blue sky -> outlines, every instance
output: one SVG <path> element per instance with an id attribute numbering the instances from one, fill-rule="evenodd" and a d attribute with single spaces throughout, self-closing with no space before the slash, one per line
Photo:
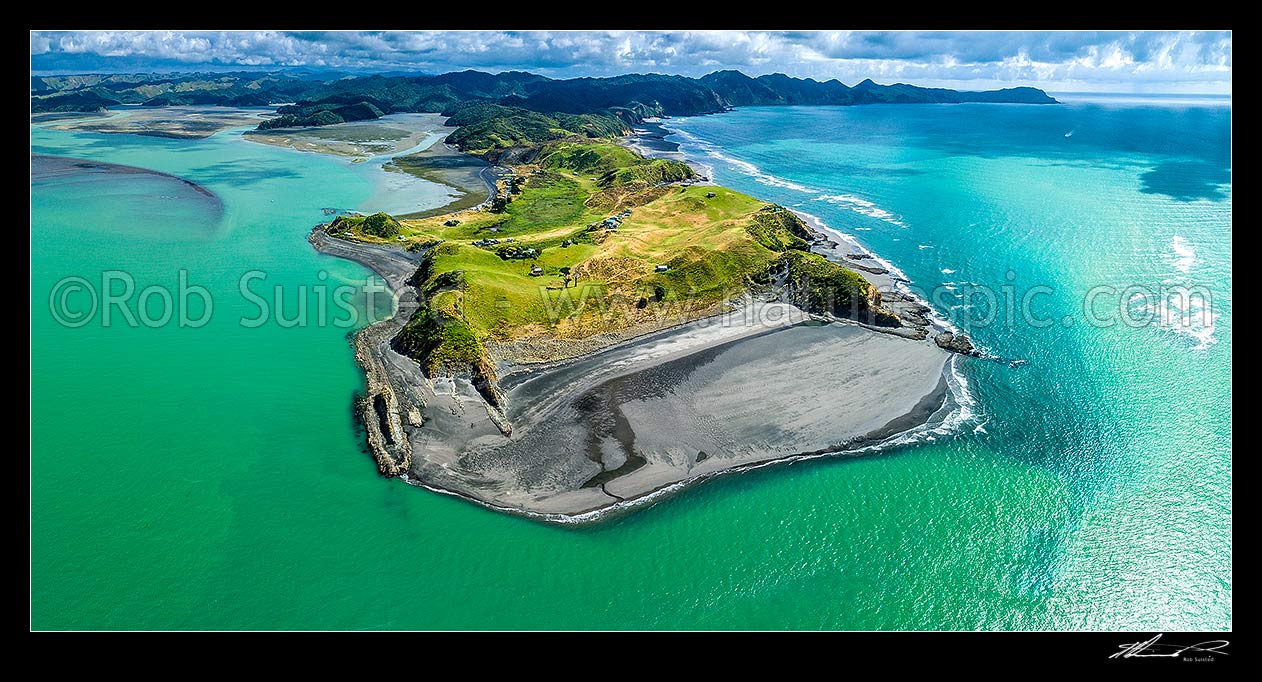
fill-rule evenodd
<path id="1" fill-rule="evenodd" d="M 1231 32 L 1194 31 L 1043 31 L 975 32 L 929 31 L 321 31 L 35 31 L 30 34 L 33 73 L 308 68 L 362 71 L 434 73 L 471 68 L 488 71 L 526 70 L 554 77 L 598 76 L 632 72 L 672 73 L 695 76 L 730 67 L 754 76 L 777 72 L 822 80 L 834 77 L 850 85 L 869 77 L 881 83 L 904 82 L 969 90 L 1030 84 L 1053 92 L 1088 91 L 1143 93 L 1231 93 Z"/>

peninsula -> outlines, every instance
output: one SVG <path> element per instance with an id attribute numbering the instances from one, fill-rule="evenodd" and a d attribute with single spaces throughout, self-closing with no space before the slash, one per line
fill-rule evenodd
<path id="1" fill-rule="evenodd" d="M 480 102 L 459 107 L 446 122 L 459 125 L 444 142 L 496 168 L 482 203 L 428 216 L 340 215 L 311 231 L 308 239 L 320 251 L 362 263 L 381 276 L 400 301 L 395 316 L 359 331 L 353 345 L 367 382 L 358 410 L 380 473 L 506 511 L 558 522 L 592 521 L 723 473 L 785 460 L 857 451 L 940 426 L 953 408 L 947 368 L 953 350 L 968 353 L 967 340 L 945 337 L 919 301 L 893 290 L 889 272 L 864 261 L 871 256 L 843 246 L 791 210 L 711 183 L 681 159 L 648 157 L 629 126 L 582 131 L 600 121 Z"/>

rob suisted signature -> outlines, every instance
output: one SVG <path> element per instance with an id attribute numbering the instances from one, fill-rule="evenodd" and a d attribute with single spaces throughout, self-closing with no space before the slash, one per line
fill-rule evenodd
<path id="1" fill-rule="evenodd" d="M 1219 654 L 1228 655 L 1223 649 L 1230 644 L 1227 640 L 1211 640 L 1189 645 L 1179 645 L 1160 643 L 1163 634 L 1158 634 L 1147 641 L 1129 643 L 1120 645 L 1119 650 L 1111 655 L 1109 659 L 1150 658 L 1181 658 L 1185 656 L 1202 660 L 1198 654 L 1206 655 L 1203 660 L 1213 660 L 1213 655 Z"/>

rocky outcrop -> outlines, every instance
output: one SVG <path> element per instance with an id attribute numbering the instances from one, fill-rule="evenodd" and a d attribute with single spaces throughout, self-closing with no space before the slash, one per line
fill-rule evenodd
<path id="1" fill-rule="evenodd" d="M 387 476 L 399 476 L 408 470 L 412 462 L 412 447 L 404 428 L 399 402 L 391 387 L 385 368 L 380 359 L 373 351 L 374 344 L 380 341 L 381 325 L 374 325 L 363 330 L 354 337 L 355 355 L 357 362 L 365 371 L 366 392 L 356 405 L 365 430 L 369 449 L 381 474 Z"/>
<path id="2" fill-rule="evenodd" d="M 939 348 L 953 352 L 976 357 L 980 356 L 980 352 L 976 350 L 968 336 L 963 334 L 955 334 L 948 332 L 938 333 L 934 338 L 934 341 Z"/>
<path id="3" fill-rule="evenodd" d="M 417 295 L 417 309 L 389 343 L 396 352 L 416 360 L 427 377 L 457 377 L 467 379 L 493 409 L 501 409 L 503 397 L 498 387 L 495 368 L 482 341 L 463 319 L 459 301 L 465 287 L 464 272 L 459 270 L 433 274 L 432 259 L 427 253 L 407 284 L 414 287 Z"/>

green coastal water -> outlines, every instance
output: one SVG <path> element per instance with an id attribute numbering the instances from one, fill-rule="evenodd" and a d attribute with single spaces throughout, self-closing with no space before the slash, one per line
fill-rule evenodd
<path id="1" fill-rule="evenodd" d="M 249 143 L 232 130 L 198 142 L 32 129 L 32 152 L 148 168 L 197 182 L 222 199 L 221 210 L 166 177 L 132 174 L 32 183 L 32 624 L 34 628 L 809 628 L 888 629 L 1228 628 L 1231 623 L 1231 331 L 1229 107 L 1078 103 L 1059 107 L 883 107 L 751 109 L 675 122 L 690 155 L 711 164 L 719 181 L 819 216 L 894 262 L 920 287 L 1003 284 L 1010 269 L 1019 291 L 1044 282 L 1056 291 L 1035 306 L 1054 320 L 1072 313 L 1090 285 L 1191 281 L 1213 290 L 1214 325 L 1180 329 L 996 326 L 971 331 L 986 348 L 1023 366 L 982 361 L 965 364 L 976 413 L 956 434 L 869 457 L 805 462 L 726 477 L 628 517 L 590 528 L 553 527 L 496 513 L 378 476 L 351 418 L 350 400 L 362 384 L 342 327 L 313 325 L 242 327 L 258 310 L 237 291 L 242 273 L 258 269 L 296 311 L 300 288 L 364 280 L 362 267 L 315 254 L 304 238 L 325 207 L 356 208 L 380 194 L 373 175 L 342 160 Z M 177 286 L 180 270 L 214 296 L 214 318 L 201 328 L 59 325 L 50 311 L 49 293 L 67 275 L 98 283 L 105 270 L 126 271 L 138 285 Z"/>

